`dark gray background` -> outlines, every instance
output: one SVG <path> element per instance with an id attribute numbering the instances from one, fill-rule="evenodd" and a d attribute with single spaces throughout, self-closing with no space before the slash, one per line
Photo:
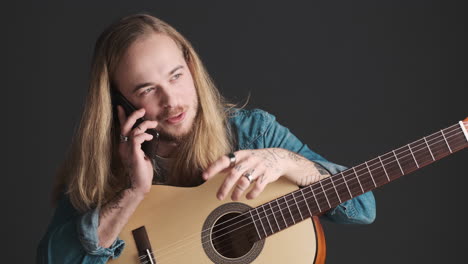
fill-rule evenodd
<path id="1" fill-rule="evenodd" d="M 249 108 L 262 108 L 276 115 L 278 120 L 316 151 L 332 161 L 349 166 L 366 160 L 453 124 L 468 115 L 467 97 L 466 8 L 461 1 L 289 1 L 274 3 L 267 1 L 97 1 L 63 2 L 23 1 L 2 7 L 2 42 L 2 136 L 5 148 L 2 200 L 7 209 L 2 218 L 6 236 L 3 240 L 3 263 L 33 263 L 36 247 L 47 226 L 53 211 L 48 202 L 54 171 L 63 158 L 79 118 L 88 80 L 90 58 L 95 40 L 104 27 L 122 15 L 146 11 L 170 23 L 193 43 L 223 94 L 232 101 L 241 102 L 251 93 Z M 466 150 L 374 191 L 377 201 L 377 221 L 370 226 L 348 226 L 324 223 L 327 241 L 328 263 L 452 263 L 464 257 L 468 247 L 465 238 L 468 234 L 464 219 L 468 199 L 465 194 L 467 154 Z"/>

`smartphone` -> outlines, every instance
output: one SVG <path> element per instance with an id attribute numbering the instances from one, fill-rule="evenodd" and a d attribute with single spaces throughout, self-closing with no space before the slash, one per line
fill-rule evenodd
<path id="1" fill-rule="evenodd" d="M 118 91 L 112 89 L 111 93 L 113 106 L 114 118 L 118 118 L 117 105 L 122 106 L 124 110 L 127 117 L 135 111 L 138 110 Z M 148 129 L 144 132 L 153 135 L 153 139 L 149 141 L 142 142 L 142 149 L 149 158 L 155 159 L 156 151 L 159 138 L 159 132 L 155 129 Z M 140 125 L 144 120 L 145 120 L 144 117 L 137 119 L 135 123 L 132 128 L 133 129 Z"/>

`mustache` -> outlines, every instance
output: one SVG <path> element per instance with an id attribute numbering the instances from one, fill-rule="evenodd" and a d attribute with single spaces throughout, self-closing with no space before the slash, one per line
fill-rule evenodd
<path id="1" fill-rule="evenodd" d="M 168 109 L 169 108 L 165 108 L 165 109 L 162 113 L 158 115 L 158 119 L 161 120 L 165 120 L 171 117 L 186 111 L 188 107 L 186 106 L 176 106 L 176 107 Z"/>

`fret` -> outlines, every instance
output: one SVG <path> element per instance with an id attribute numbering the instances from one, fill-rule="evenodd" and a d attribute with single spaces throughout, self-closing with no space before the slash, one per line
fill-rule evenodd
<path id="1" fill-rule="evenodd" d="M 432 159 L 431 152 L 426 143 L 424 139 L 420 139 L 410 144 L 409 145 L 414 154 L 414 156 L 419 166 L 418 168 L 421 168 L 427 165 L 432 163 L 434 160 Z"/>
<path id="2" fill-rule="evenodd" d="M 379 158 L 379 160 L 382 165 L 382 167 L 388 180 L 389 183 L 391 181 L 387 171 L 382 161 L 381 156 L 377 157 Z"/>
<path id="3" fill-rule="evenodd" d="M 270 231 L 271 229 L 271 234 L 275 233 L 273 228 L 272 228 L 271 224 L 269 220 L 269 214 L 266 212 L 264 204 L 263 206 L 262 204 L 262 208 L 264 212 L 265 216 L 266 220 L 267 219 L 268 224 L 267 228 L 269 225 Z"/>
<path id="4" fill-rule="evenodd" d="M 269 203 L 268 203 L 274 219 L 276 223 L 278 230 L 275 232 L 282 230 L 278 222 L 275 214 L 277 213 L 273 210 L 271 203 L 270 201 Z"/>
<path id="5" fill-rule="evenodd" d="M 286 220 L 281 208 L 280 205 L 279 201 L 278 200 L 280 199 L 276 199 L 276 201 L 278 205 L 279 210 L 283 219 L 285 226 L 285 228 L 289 226 L 287 221 Z"/>
<path id="6" fill-rule="evenodd" d="M 389 152 L 380 156 L 386 171 L 387 172 L 390 179 L 391 180 L 393 180 L 401 176 L 402 176 L 401 171 L 397 162 L 396 157 L 393 153 L 394 152 Z"/>
<path id="7" fill-rule="evenodd" d="M 305 219 L 311 216 L 309 211 L 310 211 L 307 199 L 306 198 L 303 194 L 302 188 L 292 193 L 297 201 L 297 203 L 301 213 L 302 219 Z"/>
<path id="8" fill-rule="evenodd" d="M 333 184 L 333 180 L 332 177 L 327 177 L 321 180 L 321 184 L 324 190 L 324 191 L 329 203 L 329 207 L 331 208 L 341 203 L 340 202 L 338 195 L 338 194 L 335 189 Z"/>
<path id="9" fill-rule="evenodd" d="M 296 199 L 294 195 L 295 193 L 294 191 L 292 194 L 296 207 L 297 206 L 301 219 L 302 221 L 304 218 L 301 212 L 300 208 Z"/>
<path id="10" fill-rule="evenodd" d="M 435 158 L 435 160 L 438 160 L 450 154 L 450 151 L 444 139 L 441 131 L 439 131 L 429 136 L 427 136 L 427 140 L 430 146 L 430 148 Z"/>
<path id="11" fill-rule="evenodd" d="M 323 190 L 323 193 L 325 197 L 329 207 L 330 208 L 332 207 L 329 201 L 324 188 L 322 184 L 322 181 L 318 181 L 320 185 L 322 190 Z"/>
<path id="12" fill-rule="evenodd" d="M 418 169 L 420 167 L 417 161 L 411 148 L 410 144 L 407 145 L 410 152 L 414 160 L 417 167 Z"/>
<path id="13" fill-rule="evenodd" d="M 301 187 L 302 192 L 304 195 L 307 207 L 309 208 L 311 212 L 320 212 L 320 210 L 318 206 L 318 202 L 314 194 L 312 187 L 312 185 L 309 185 L 309 186 L 302 188 Z M 307 212 L 302 212 L 305 214 L 307 214 Z"/>
<path id="14" fill-rule="evenodd" d="M 310 216 L 311 216 L 313 215 L 311 211 L 306 198 L 303 192 L 303 191 L 302 187 L 300 190 L 303 197 L 308 210 Z"/>
<path id="15" fill-rule="evenodd" d="M 362 191 L 363 194 L 364 192 L 364 190 L 358 176 L 356 172 L 355 167 L 351 168 L 353 169 L 355 176 L 357 180 Z"/>
<path id="16" fill-rule="evenodd" d="M 455 152 L 466 147 L 467 145 L 466 139 L 464 135 L 462 130 L 457 126 L 452 129 L 449 129 L 452 131 L 445 132 L 446 134 L 447 141 L 450 146 L 452 151 Z"/>
<path id="17" fill-rule="evenodd" d="M 435 160 L 434 155 L 433 154 L 428 143 L 426 139 L 426 137 L 423 138 L 429 151 L 431 156 L 433 160 L 434 162 Z"/>
<path id="18" fill-rule="evenodd" d="M 352 168 L 342 172 L 343 177 L 349 188 L 352 194 L 351 197 L 354 197 L 359 195 L 363 193 L 361 190 L 361 188 L 358 180 L 355 174 L 354 173 Z"/>
<path id="19" fill-rule="evenodd" d="M 254 209 L 250 210 L 249 210 L 252 220 L 252 221 L 254 224 L 254 226 L 257 232 L 259 239 L 262 239 L 262 236 L 261 236 L 257 226 L 257 225 L 256 221 L 257 222 L 254 217 L 252 213 L 252 210 L 256 210 Z"/>
<path id="20" fill-rule="evenodd" d="M 317 198 L 315 194 L 312 186 L 314 185 L 309 185 L 310 190 L 313 196 L 318 208 L 320 212 L 322 212 L 321 208 L 318 202 Z"/>
<path id="21" fill-rule="evenodd" d="M 294 217 L 289 206 L 285 197 L 283 195 L 283 199 L 285 200 L 285 203 L 290 213 L 293 223 L 294 225 L 296 223 L 294 219 Z"/>
<path id="22" fill-rule="evenodd" d="M 341 198 L 340 197 L 339 192 L 338 192 L 334 182 L 334 178 L 330 176 L 331 177 L 329 177 L 334 189 L 337 196 L 339 200 L 340 205 L 342 202 Z"/>
<path id="23" fill-rule="evenodd" d="M 259 212 L 258 211 L 258 207 L 254 209 L 256 210 L 258 217 L 259 215 L 259 220 L 262 227 L 263 231 L 265 235 L 266 238 L 268 235 L 265 228 L 263 224 L 262 218 Z"/>
<path id="24" fill-rule="evenodd" d="M 342 196 L 342 201 L 345 201 L 352 198 L 353 196 L 345 179 L 343 174 L 345 173 L 341 172 L 337 174 L 332 176 L 335 180 L 335 181 L 337 188 L 341 188 L 340 190 L 344 188 L 348 191 L 347 192 L 343 191 L 339 191 L 339 195 L 340 193 Z M 347 194 L 349 194 L 349 198 L 348 196 Z"/>
<path id="25" fill-rule="evenodd" d="M 287 198 L 287 204 L 290 209 L 292 213 L 293 219 L 295 222 L 295 223 L 299 222 L 303 220 L 302 215 L 302 214 L 298 205 L 295 201 L 294 192 L 286 196 L 292 196 L 292 198 L 290 197 Z M 298 211 L 299 213 L 296 212 Z"/>
<path id="26" fill-rule="evenodd" d="M 320 206 L 320 210 L 322 211 L 332 208 L 328 205 L 326 193 L 323 192 L 325 191 L 321 188 L 321 184 L 320 182 L 316 182 L 311 185 L 311 186 L 317 200 L 317 202 Z"/>
<path id="27" fill-rule="evenodd" d="M 396 162 L 397 162 L 400 169 L 402 173 L 402 175 L 406 175 L 405 174 L 403 170 L 396 154 L 394 150 L 392 151 L 394 156 L 395 156 Z"/>
<path id="28" fill-rule="evenodd" d="M 375 182 L 374 178 L 368 165 L 367 161 L 366 160 L 365 164 L 367 168 L 367 169 L 369 172 L 370 178 L 371 178 L 374 185 L 374 187 L 378 187 L 377 186 Z"/>
<path id="29" fill-rule="evenodd" d="M 381 162 L 380 162 L 378 158 L 374 158 L 374 159 L 367 161 L 366 164 L 368 168 L 369 172 L 371 176 L 374 181 L 374 188 L 385 184 L 389 182 Z"/>
<path id="30" fill-rule="evenodd" d="M 396 155 L 399 157 L 399 161 L 406 175 L 407 174 L 418 169 L 418 166 L 415 160 L 414 160 L 408 145 L 404 145 L 404 146 L 397 149 L 399 151 L 395 151 Z"/>
<path id="31" fill-rule="evenodd" d="M 453 153 L 451 148 L 444 134 L 443 130 L 441 130 L 441 133 L 445 141 L 450 152 L 451 153 Z"/>
<path id="32" fill-rule="evenodd" d="M 375 186 L 373 182 L 373 180 L 366 166 L 366 164 L 361 164 L 354 167 L 354 171 L 358 174 L 356 174 L 358 179 L 359 179 L 364 192 L 366 192 L 375 188 Z"/>
<path id="33" fill-rule="evenodd" d="M 318 201 L 317 201 L 315 196 L 314 195 L 313 190 L 311 185 L 308 186 L 301 189 L 306 189 L 304 190 L 303 190 L 304 198 L 305 196 L 307 206 L 309 207 L 311 212 L 320 212 L 320 210 L 318 206 Z"/>

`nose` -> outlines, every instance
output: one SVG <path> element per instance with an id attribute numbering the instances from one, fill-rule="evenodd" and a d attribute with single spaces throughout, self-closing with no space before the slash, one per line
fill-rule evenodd
<path id="1" fill-rule="evenodd" d="M 160 90 L 161 101 L 160 102 L 163 108 L 172 108 L 178 105 L 179 96 L 176 94 L 174 89 L 172 89 L 165 87 L 161 87 Z"/>

